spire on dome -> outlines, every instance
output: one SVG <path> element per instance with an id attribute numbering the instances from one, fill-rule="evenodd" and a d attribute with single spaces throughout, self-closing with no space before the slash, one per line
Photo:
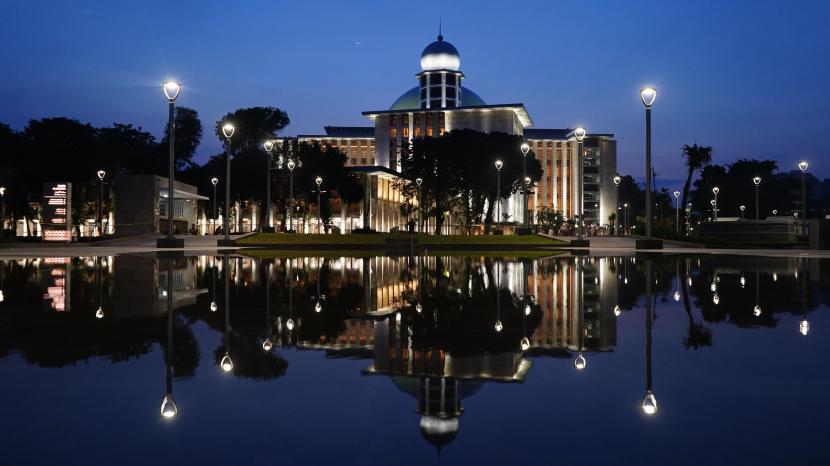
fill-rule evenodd
<path id="1" fill-rule="evenodd" d="M 438 42 L 439 41 L 443 41 L 442 28 L 442 19 L 439 18 L 439 33 L 437 37 Z"/>

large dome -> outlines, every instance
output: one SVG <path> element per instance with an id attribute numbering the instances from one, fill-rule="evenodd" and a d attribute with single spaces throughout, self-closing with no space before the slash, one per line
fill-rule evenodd
<path id="1" fill-rule="evenodd" d="M 446 70 L 457 71 L 460 69 L 460 56 L 457 49 L 450 43 L 443 40 L 443 36 L 439 34 L 436 41 L 431 43 L 423 51 L 420 60 L 422 71 Z"/>
<path id="2" fill-rule="evenodd" d="M 401 95 L 393 104 L 390 108 L 390 110 L 411 110 L 420 108 L 419 91 L 419 87 L 416 86 Z M 482 106 L 487 104 L 480 96 L 466 87 L 462 87 L 462 106 Z"/>

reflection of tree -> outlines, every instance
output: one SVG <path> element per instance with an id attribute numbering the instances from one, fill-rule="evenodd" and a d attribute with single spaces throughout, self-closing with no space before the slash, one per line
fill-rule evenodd
<path id="1" fill-rule="evenodd" d="M 485 275 L 481 267 L 474 266 L 471 258 L 458 259 L 450 273 L 449 265 L 440 257 L 435 260 L 435 268 L 423 267 L 420 283 L 427 284 L 419 296 L 423 311 L 419 314 L 411 308 L 413 335 L 413 345 L 422 349 L 432 348 L 445 350 L 457 357 L 461 357 L 483 353 L 520 352 L 520 342 L 523 337 L 532 335 L 541 320 L 542 312 L 534 304 L 530 316 L 525 316 L 523 299 L 505 288 L 497 288 L 494 276 L 496 268 L 492 259 L 484 260 Z M 502 332 L 495 332 L 493 325 L 498 318 L 503 322 Z M 497 317 L 497 300 L 501 308 Z"/>
<path id="2" fill-rule="evenodd" d="M 257 334 L 243 334 L 235 330 L 229 333 L 228 349 L 233 360 L 233 374 L 240 377 L 261 380 L 269 380 L 284 375 L 288 365 L 287 361 L 274 352 L 263 352 L 261 336 Z M 225 354 L 225 347 L 224 343 L 214 350 L 214 359 L 217 366 Z"/>
<path id="3" fill-rule="evenodd" d="M 690 302 L 687 281 L 682 279 L 678 275 L 678 286 L 682 287 L 683 304 L 688 317 L 688 322 L 687 333 L 684 337 L 684 346 L 687 350 L 691 348 L 696 349 L 706 346 L 712 346 L 712 330 L 704 326 L 702 322 L 695 321 L 693 317 Z M 687 268 L 687 276 L 690 276 L 691 271 Z"/>

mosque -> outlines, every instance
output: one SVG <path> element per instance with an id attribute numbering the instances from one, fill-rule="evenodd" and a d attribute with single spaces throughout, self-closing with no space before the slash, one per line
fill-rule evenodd
<path id="1" fill-rule="evenodd" d="M 325 134 L 303 134 L 296 136 L 300 141 L 313 142 L 338 148 L 348 156 L 348 166 L 365 176 L 367 195 L 359 212 L 349 212 L 343 206 L 340 218 L 331 219 L 342 233 L 366 225 L 381 232 L 406 223 L 398 208 L 404 199 L 392 184 L 400 172 L 400 161 L 413 137 L 436 137 L 457 128 L 522 135 L 545 172 L 527 201 L 532 223 L 536 223 L 540 209 L 546 208 L 562 212 L 567 219 L 577 214 L 578 162 L 583 162 L 584 194 L 584 212 L 587 225 L 607 225 L 609 215 L 617 211 L 617 195 L 613 179 L 616 174 L 616 141 L 611 133 L 588 133 L 584 140 L 584 158 L 577 157 L 578 144 L 571 128 L 537 128 L 523 103 L 489 104 L 474 91 L 463 85 L 466 77 L 462 71 L 460 53 L 440 32 L 436 40 L 425 47 L 420 58 L 421 71 L 415 75 L 417 85 L 404 92 L 388 109 L 364 111 L 363 115 L 372 121 L 372 126 L 349 127 L 341 126 L 325 126 Z M 522 197 L 517 193 L 506 202 L 509 221 L 523 222 Z"/>

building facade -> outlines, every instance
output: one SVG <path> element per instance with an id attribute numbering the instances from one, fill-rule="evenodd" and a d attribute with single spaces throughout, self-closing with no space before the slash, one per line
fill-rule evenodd
<path id="1" fill-rule="evenodd" d="M 325 126 L 325 134 L 297 136 L 299 140 L 338 148 L 348 155 L 348 165 L 352 167 L 380 167 L 385 174 L 401 172 L 400 161 L 406 157 L 412 138 L 437 137 L 454 129 L 469 129 L 484 132 L 500 132 L 525 137 L 545 173 L 527 200 L 532 222 L 536 222 L 542 209 L 558 210 L 567 218 L 572 218 L 578 213 L 579 197 L 578 163 L 583 162 L 584 195 L 583 200 L 584 216 L 588 225 L 608 225 L 610 215 L 617 210 L 616 190 L 613 181 L 616 171 L 616 141 L 611 133 L 589 133 L 583 142 L 584 157 L 577 157 L 578 144 L 571 128 L 552 129 L 536 128 L 523 103 L 489 104 L 477 94 L 461 84 L 466 78 L 460 68 L 460 53 L 439 34 L 437 40 L 428 45 L 421 54 L 421 71 L 414 76 L 418 84 L 402 94 L 388 109 L 364 111 L 363 115 L 372 120 L 372 126 L 358 127 Z M 400 219 L 380 218 L 371 213 L 363 216 L 369 227 L 386 232 L 393 225 L 400 226 Z M 523 222 L 522 197 L 517 193 L 506 204 L 510 221 Z"/>

